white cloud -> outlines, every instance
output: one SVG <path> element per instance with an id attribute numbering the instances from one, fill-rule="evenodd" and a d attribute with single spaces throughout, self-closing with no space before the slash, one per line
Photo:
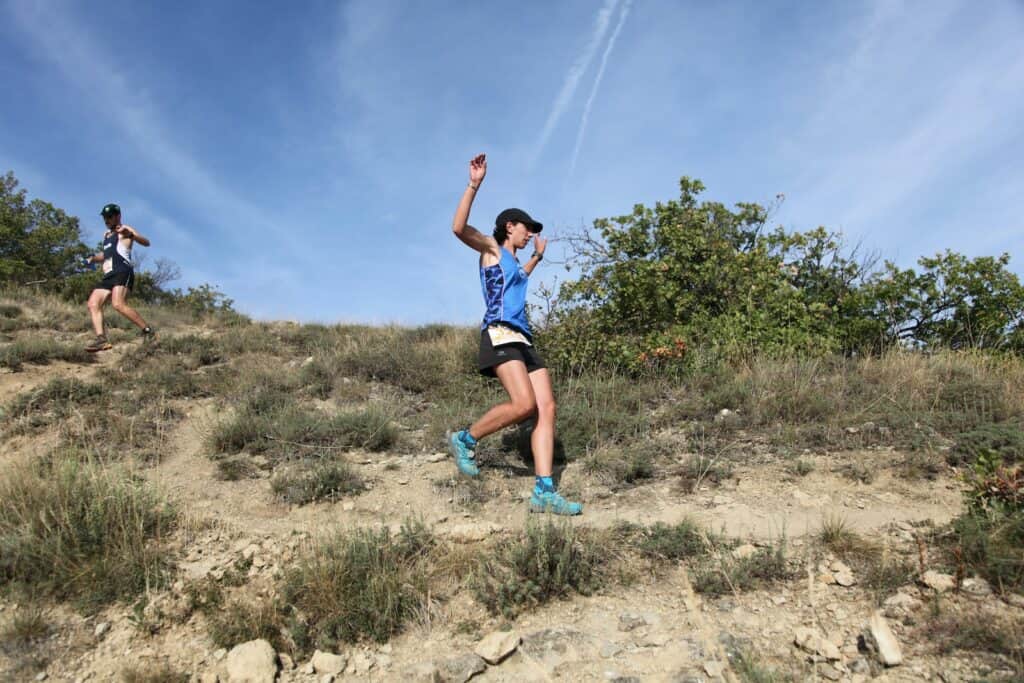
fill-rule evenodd
<path id="1" fill-rule="evenodd" d="M 597 95 L 608 61 L 613 50 L 617 39 L 625 23 L 631 8 L 632 0 L 625 0 L 617 23 L 606 46 L 589 96 L 584 107 L 567 177 L 567 181 L 574 174 L 585 133 L 590 113 Z"/>
<path id="2" fill-rule="evenodd" d="M 595 24 L 588 43 L 569 69 L 542 130 L 540 137 L 531 155 L 528 166 L 532 167 L 543 153 L 558 123 L 574 96 L 581 79 L 593 60 L 608 28 L 612 14 L 618 4 L 618 0 L 606 0 L 595 17 Z"/>

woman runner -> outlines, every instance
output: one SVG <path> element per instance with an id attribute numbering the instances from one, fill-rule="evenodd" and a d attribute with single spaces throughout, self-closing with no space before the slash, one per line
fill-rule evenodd
<path id="1" fill-rule="evenodd" d="M 582 504 L 565 500 L 557 491 L 552 478 L 556 405 L 548 371 L 534 347 L 525 309 L 528 277 L 543 258 L 547 240 L 538 236 L 544 226 L 519 209 L 506 209 L 497 216 L 493 236 L 488 236 L 467 224 L 473 201 L 486 174 L 486 156 L 481 154 L 470 161 L 469 183 L 459 203 L 453 221 L 452 231 L 464 243 L 480 253 L 479 270 L 486 310 L 482 324 L 478 366 L 481 374 L 499 378 L 510 400 L 493 407 L 468 428 L 449 436 L 449 447 L 460 473 L 472 477 L 479 476 L 474 450 L 479 440 L 508 426 L 536 416 L 536 423 L 531 439 L 535 470 L 535 485 L 530 501 L 530 511 L 570 515 L 582 514 Z M 534 236 L 535 250 L 531 258 L 522 266 L 515 253 L 526 246 Z"/>

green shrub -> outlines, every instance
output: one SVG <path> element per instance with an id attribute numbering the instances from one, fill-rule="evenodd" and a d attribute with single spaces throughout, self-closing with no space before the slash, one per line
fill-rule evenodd
<path id="1" fill-rule="evenodd" d="M 775 545 L 760 548 L 752 555 L 745 557 L 735 557 L 730 554 L 725 554 L 702 561 L 697 567 L 693 575 L 693 586 L 695 591 L 712 597 L 757 589 L 778 581 L 784 581 L 792 578 L 793 572 L 789 569 L 785 554 L 785 543 L 781 542 Z"/>
<path id="2" fill-rule="evenodd" d="M 168 578 L 172 562 L 170 553 L 161 541 L 174 528 L 177 513 L 152 487 L 121 471 L 71 457 L 33 465 L 9 464 L 0 476 L 0 582 L 25 584 L 39 593 L 72 600 L 84 607 L 96 607 L 118 599 L 131 599 L 146 590 L 161 587 Z"/>
<path id="3" fill-rule="evenodd" d="M 957 549 L 967 569 L 987 579 L 996 590 L 1024 593 L 1024 510 L 1009 511 L 995 509 L 991 510 L 971 510 L 953 521 L 953 527 L 957 542 Z"/>
<path id="4" fill-rule="evenodd" d="M 1003 463 L 1008 464 L 1024 461 L 1024 432 L 1019 424 L 1013 423 L 983 425 L 959 435 L 949 453 L 947 459 L 951 465 L 971 465 L 982 455 L 998 457 Z"/>
<path id="5" fill-rule="evenodd" d="M 266 639 L 278 650 L 285 649 L 281 633 L 281 617 L 279 611 L 272 603 L 265 601 L 253 601 L 233 600 L 223 607 L 213 610 L 209 610 L 207 630 L 210 638 L 216 646 L 229 649 L 241 643 L 259 639 Z"/>
<path id="6" fill-rule="evenodd" d="M 15 319 L 23 316 L 23 310 L 20 306 L 12 304 L 0 304 L 0 318 L 7 319 Z"/>
<path id="7" fill-rule="evenodd" d="M 24 605 L 12 613 L 0 629 L 0 650 L 6 650 L 13 651 L 31 647 L 51 634 L 52 627 L 46 613 L 42 608 L 35 605 Z"/>
<path id="8" fill-rule="evenodd" d="M 339 643 L 353 643 L 365 638 L 385 643 L 422 609 L 427 593 L 427 572 L 424 558 L 434 541 L 422 524 L 407 521 L 398 534 L 393 535 L 385 528 L 378 530 L 359 529 L 331 537 L 316 545 L 286 572 L 282 588 L 283 604 L 287 606 L 287 619 L 291 635 L 300 653 L 309 653 L 313 648 L 336 649 Z"/>
<path id="9" fill-rule="evenodd" d="M 271 480 L 271 488 L 275 495 L 286 503 L 300 505 L 322 500 L 332 500 L 345 495 L 361 493 L 364 489 L 364 480 L 345 461 L 331 459 L 318 459 L 312 462 L 305 462 L 276 473 Z"/>
<path id="10" fill-rule="evenodd" d="M 692 520 L 686 519 L 673 525 L 668 525 L 659 522 L 644 530 L 640 540 L 636 547 L 642 555 L 655 559 L 677 561 L 706 555 L 713 548 L 708 533 Z"/>
<path id="11" fill-rule="evenodd" d="M 491 613 L 499 613 L 511 618 L 524 609 L 575 593 L 588 596 L 602 584 L 601 568 L 603 552 L 566 522 L 557 524 L 549 520 L 539 523 L 530 522 L 517 538 L 501 543 L 482 559 L 477 570 L 473 575 L 472 584 L 477 598 Z"/>

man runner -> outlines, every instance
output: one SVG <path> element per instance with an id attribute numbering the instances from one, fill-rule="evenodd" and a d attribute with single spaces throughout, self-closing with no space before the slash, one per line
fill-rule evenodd
<path id="1" fill-rule="evenodd" d="M 85 258 L 85 264 L 102 263 L 103 277 L 100 284 L 92 292 L 87 303 L 96 337 L 84 350 L 90 352 L 97 352 L 113 348 L 104 332 L 103 308 L 109 299 L 117 312 L 125 316 L 140 328 L 143 339 L 147 341 L 153 338 L 153 330 L 134 309 L 127 304 L 127 297 L 134 284 L 134 268 L 131 258 L 132 247 L 135 242 L 148 248 L 151 242 L 133 228 L 121 223 L 121 208 L 115 204 L 108 204 L 100 211 L 108 230 L 103 237 L 103 251 Z"/>
<path id="2" fill-rule="evenodd" d="M 543 258 L 546 240 L 536 236 L 534 255 L 522 266 L 515 253 L 542 231 L 543 226 L 520 209 L 506 209 L 497 216 L 493 236 L 484 235 L 467 223 L 472 204 L 487 171 L 485 155 L 481 154 L 470 161 L 469 183 L 458 205 L 453 222 L 453 232 L 464 243 L 480 253 L 479 270 L 486 310 L 482 325 L 478 367 L 482 374 L 498 378 L 508 394 L 509 401 L 493 407 L 471 426 L 450 436 L 448 444 L 459 472 L 470 477 L 480 476 L 473 449 L 479 440 L 506 427 L 536 416 L 536 425 L 531 436 L 536 478 L 530 504 L 531 511 L 570 515 L 582 514 L 582 504 L 565 500 L 557 491 L 552 478 L 556 406 L 549 373 L 533 345 L 532 334 L 526 316 L 526 294 L 529 276 Z"/>

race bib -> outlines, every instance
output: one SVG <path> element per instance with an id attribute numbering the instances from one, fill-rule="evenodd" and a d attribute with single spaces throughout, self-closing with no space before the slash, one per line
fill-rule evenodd
<path id="1" fill-rule="evenodd" d="M 105 259 L 102 264 L 102 272 L 105 274 L 109 273 L 112 269 L 113 265 L 113 259 Z"/>
<path id="2" fill-rule="evenodd" d="M 508 327 L 497 325 L 490 325 L 487 329 L 491 342 L 494 347 L 515 343 L 521 343 L 532 347 L 532 345 L 528 338 L 522 333 Z"/>

